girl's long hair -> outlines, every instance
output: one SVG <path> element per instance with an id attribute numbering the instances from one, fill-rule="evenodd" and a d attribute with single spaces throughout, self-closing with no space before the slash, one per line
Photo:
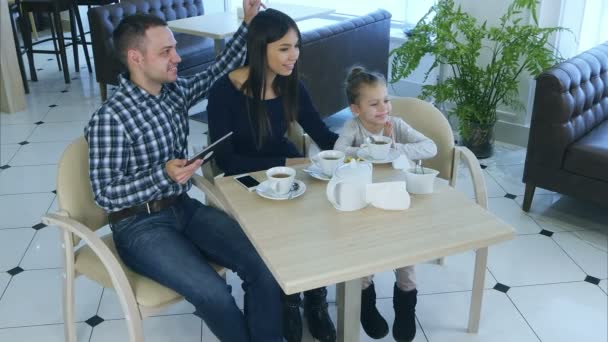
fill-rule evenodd
<path id="1" fill-rule="evenodd" d="M 294 20 L 282 12 L 272 9 L 267 9 L 258 13 L 250 23 L 247 36 L 247 54 L 249 69 L 248 79 L 242 85 L 241 90 L 246 96 L 247 110 L 254 134 L 257 138 L 256 146 L 260 149 L 266 137 L 270 136 L 271 128 L 268 114 L 264 104 L 264 100 L 266 93 L 266 75 L 268 70 L 267 57 L 267 45 L 279 40 L 287 34 L 290 29 L 294 30 L 298 37 L 298 45 L 301 41 L 301 34 Z M 282 96 L 285 120 L 288 124 L 297 120 L 299 77 L 297 60 L 290 76 L 277 75 L 273 81 L 272 88 L 277 96 Z"/>

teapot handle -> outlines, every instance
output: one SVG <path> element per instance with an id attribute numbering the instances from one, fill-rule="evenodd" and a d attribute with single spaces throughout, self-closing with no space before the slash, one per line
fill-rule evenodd
<path id="1" fill-rule="evenodd" d="M 335 182 L 330 181 L 328 184 L 326 191 L 327 198 L 334 207 L 339 210 L 342 210 L 342 206 L 338 203 L 336 195 L 336 193 L 338 185 L 343 183 L 343 181 L 339 181 Z"/>

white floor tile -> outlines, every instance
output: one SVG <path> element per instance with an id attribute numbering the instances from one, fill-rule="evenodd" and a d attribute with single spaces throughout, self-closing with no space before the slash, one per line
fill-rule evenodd
<path id="1" fill-rule="evenodd" d="M 26 124 L 32 124 L 41 120 L 50 109 L 50 105 L 54 104 L 57 100 L 56 96 L 37 94 L 35 100 L 30 97 L 26 97 L 26 105 L 23 111 L 12 113 L 4 113 L 0 114 L 0 124 L 3 125 Z"/>
<path id="2" fill-rule="evenodd" d="M 65 340 L 64 328 L 63 324 L 53 324 L 55 325 L 32 326 L 28 327 L 12 328 L 0 329 L 0 341 L 21 342 L 31 342 L 35 341 L 54 342 L 64 342 Z M 91 327 L 84 323 L 76 323 L 76 334 L 77 342 L 88 342 L 91 334 Z"/>
<path id="3" fill-rule="evenodd" d="M 506 192 L 516 195 L 523 195 L 525 191 L 525 184 L 522 182 L 524 165 L 522 163 L 517 165 L 509 165 L 499 166 L 493 165 L 488 167 L 485 171 L 487 171 Z M 546 194 L 552 192 L 542 189 L 537 189 L 536 194 Z"/>
<path id="4" fill-rule="evenodd" d="M 39 142 L 62 141 L 72 141 L 84 134 L 84 128 L 87 122 L 85 121 L 77 121 L 73 122 L 64 122 L 58 123 L 50 122 L 39 125 L 29 138 L 28 142 Z"/>
<path id="5" fill-rule="evenodd" d="M 8 273 L 2 272 L 0 272 L 0 297 L 1 299 L 2 295 L 4 292 L 9 281 L 10 281 L 11 277 Z"/>
<path id="6" fill-rule="evenodd" d="M 471 291 L 473 283 L 475 256 L 475 252 L 468 252 L 445 257 L 445 265 L 441 265 L 430 263 L 424 263 L 416 266 L 417 286 L 419 294 L 437 293 L 463 291 Z M 494 277 L 486 270 L 484 288 L 492 288 L 496 283 Z"/>
<path id="7" fill-rule="evenodd" d="M 63 304 L 62 291 L 63 269 L 49 269 L 47 270 L 25 271 L 13 277 L 0 303 L 0 328 L 63 323 L 62 304 Z M 80 277 L 76 279 L 75 290 L 75 316 L 77 322 L 85 321 L 96 314 L 102 290 L 100 286 L 84 277 Z"/>
<path id="8" fill-rule="evenodd" d="M 144 319 L 144 334 L 146 342 L 164 342 L 169 341 L 192 342 L 200 342 L 202 339 L 202 321 L 197 317 L 193 315 L 179 315 L 175 316 L 151 317 Z M 111 320 L 103 322 L 94 328 L 90 342 L 107 342 L 128 341 L 127 327 L 124 320 Z"/>
<path id="9" fill-rule="evenodd" d="M 6 229 L 0 230 L 0 272 L 4 272 L 18 266 L 35 233 L 35 230 L 31 228 L 20 228 L 18 229 Z"/>
<path id="10" fill-rule="evenodd" d="M 13 144 L 21 142 L 27 140 L 31 133 L 37 126 L 33 124 L 28 124 L 6 125 L 2 124 L 0 127 L 0 144 Z"/>
<path id="11" fill-rule="evenodd" d="M 599 287 L 608 295 L 608 280 L 605 279 L 600 281 Z"/>
<path id="12" fill-rule="evenodd" d="M 8 195 L 0 196 L 0 224 L 0 228 L 31 227 L 41 222 L 41 217 L 47 210 L 55 197 L 54 193 L 47 193 Z"/>
<path id="13" fill-rule="evenodd" d="M 56 195 L 52 202 L 50 207 L 48 208 L 47 213 L 57 213 L 55 212 L 59 211 L 59 207 L 57 198 Z"/>
<path id="14" fill-rule="evenodd" d="M 599 249 L 590 246 L 587 242 L 582 240 L 575 235 L 577 232 L 566 232 L 562 233 L 555 233 L 552 237 L 568 254 L 587 274 L 600 279 L 608 278 L 608 253 Z"/>
<path id="15" fill-rule="evenodd" d="M 62 141 L 60 142 L 30 143 L 26 145 L 22 146 L 10 163 L 11 166 L 27 166 L 51 164 L 58 164 L 60 158 L 63 152 L 70 142 L 66 141 Z"/>
<path id="16" fill-rule="evenodd" d="M 63 254 L 61 234 L 58 228 L 53 226 L 48 226 L 39 230 L 38 230 L 23 259 L 20 265 L 23 269 L 29 270 L 33 269 L 56 268 L 63 268 Z"/>
<path id="17" fill-rule="evenodd" d="M 22 145 L 14 144 L 4 144 L 0 145 L 0 166 L 2 166 L 8 164 L 9 162 L 14 156 L 21 146 Z"/>
<path id="18" fill-rule="evenodd" d="M 509 290 L 508 295 L 523 315 L 542 341 L 560 342 L 565 341 L 605 342 L 608 338 L 608 302 L 606 296 L 597 286 L 584 282 L 570 283 L 513 288 Z"/>
<path id="19" fill-rule="evenodd" d="M 207 133 L 208 129 L 208 124 L 199 121 L 193 120 L 189 120 L 190 131 L 190 135 Z"/>
<path id="20" fill-rule="evenodd" d="M 554 232 L 583 230 L 590 229 L 608 234 L 608 213 L 600 207 L 585 201 L 580 200 L 567 196 L 556 194 L 552 195 L 535 195 L 532 204 L 529 215 L 543 228 Z M 523 196 L 516 199 L 519 204 L 523 203 Z"/>
<path id="21" fill-rule="evenodd" d="M 474 198 L 474 190 L 472 181 L 469 172 L 468 168 L 462 168 L 459 170 L 458 177 L 456 183 L 456 189 L 466 194 L 470 198 Z M 489 198 L 496 197 L 503 197 L 505 194 L 505 192 L 495 180 L 484 170 L 482 173 L 484 177 L 486 183 L 487 193 Z"/>
<path id="22" fill-rule="evenodd" d="M 109 320 L 124 319 L 124 314 L 118 298 L 115 291 L 112 289 L 105 289 L 101 299 L 98 315 L 104 319 Z M 183 314 L 192 314 L 195 310 L 194 306 L 186 301 L 185 300 L 170 306 L 153 316 L 161 316 Z"/>
<path id="23" fill-rule="evenodd" d="M 43 120 L 45 123 L 58 122 L 81 121 L 88 121 L 96 108 L 92 104 L 84 102 L 86 103 L 81 103 L 63 104 L 56 107 L 52 108 L 44 118 Z"/>
<path id="24" fill-rule="evenodd" d="M 541 227 L 528 215 L 527 215 L 515 201 L 508 198 L 502 197 L 500 198 L 489 198 L 488 203 L 489 210 L 497 216 L 515 228 L 516 234 L 533 234 L 541 232 Z"/>
<path id="25" fill-rule="evenodd" d="M 540 235 L 527 235 L 519 236 L 514 240 L 495 245 L 489 248 L 488 267 L 498 282 L 502 283 L 508 286 L 516 286 L 573 281 L 581 281 L 585 279 L 586 275 L 564 252 L 551 238 Z"/>
<path id="26" fill-rule="evenodd" d="M 510 144 L 502 142 L 496 142 L 493 156 L 489 158 L 481 160 L 480 159 L 480 163 L 487 166 L 496 165 L 510 165 L 523 164 L 525 163 L 526 149 L 525 147 Z"/>
<path id="27" fill-rule="evenodd" d="M 0 195 L 10 194 L 51 192 L 56 189 L 56 171 L 57 167 L 54 165 L 42 165 L 40 166 L 27 166 L 11 167 L 0 174 Z"/>
<path id="28" fill-rule="evenodd" d="M 608 252 L 608 229 L 604 230 L 605 231 L 588 230 L 574 231 L 573 234 L 575 236 L 594 247 L 604 252 Z"/>
<path id="29" fill-rule="evenodd" d="M 467 333 L 471 292 L 464 292 L 418 296 L 417 316 L 429 342 L 457 342 L 474 341 L 485 342 L 489 341 L 496 342 L 519 342 L 539 342 L 533 332 L 505 294 L 494 290 L 485 290 L 483 300 L 479 330 L 477 334 Z"/>

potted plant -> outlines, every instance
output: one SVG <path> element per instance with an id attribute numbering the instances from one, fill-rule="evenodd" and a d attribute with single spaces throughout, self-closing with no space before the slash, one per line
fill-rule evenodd
<path id="1" fill-rule="evenodd" d="M 424 85 L 420 98 L 434 98 L 436 102 L 455 105 L 448 114 L 458 117 L 458 128 L 462 144 L 470 148 L 478 158 L 490 157 L 493 152 L 494 128 L 497 118 L 497 107 L 501 104 L 519 110 L 524 107 L 518 100 L 518 78 L 524 71 L 535 77 L 543 70 L 554 64 L 559 58 L 547 42 L 551 34 L 564 29 L 559 27 L 539 27 L 536 12 L 538 0 L 514 0 L 509 6 L 506 13 L 501 16 L 497 26 L 490 26 L 486 22 L 480 23 L 471 15 L 465 12 L 451 0 L 439 0 L 416 25 L 407 41 L 389 53 L 393 57 L 392 64 L 391 84 L 406 77 L 418 66 L 422 58 L 428 53 L 436 58 L 426 73 L 427 78 L 432 70 L 443 65 L 448 68 L 448 75 L 436 84 Z M 532 18 L 532 23 L 525 23 L 528 13 Z"/>

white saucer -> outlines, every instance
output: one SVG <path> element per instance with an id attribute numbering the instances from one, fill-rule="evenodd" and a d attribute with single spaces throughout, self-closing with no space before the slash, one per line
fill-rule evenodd
<path id="1" fill-rule="evenodd" d="M 273 200 L 283 200 L 294 199 L 302 195 L 306 190 L 306 185 L 301 181 L 297 179 L 293 181 L 299 185 L 298 190 L 290 194 L 291 193 L 283 194 L 285 195 L 276 194 L 268 188 L 268 180 L 261 182 L 256 188 L 256 193 L 262 197 Z"/>
<path id="2" fill-rule="evenodd" d="M 369 162 L 378 164 L 389 163 L 398 158 L 400 155 L 399 151 L 393 148 L 391 148 L 387 157 L 388 158 L 382 159 L 375 159 L 371 157 L 365 148 L 360 148 L 357 152 L 357 156 Z"/>
<path id="3" fill-rule="evenodd" d="M 329 181 L 332 177 L 325 175 L 322 171 L 316 164 L 312 163 L 302 170 L 303 171 L 307 173 L 312 177 L 321 180 L 325 181 Z"/>

